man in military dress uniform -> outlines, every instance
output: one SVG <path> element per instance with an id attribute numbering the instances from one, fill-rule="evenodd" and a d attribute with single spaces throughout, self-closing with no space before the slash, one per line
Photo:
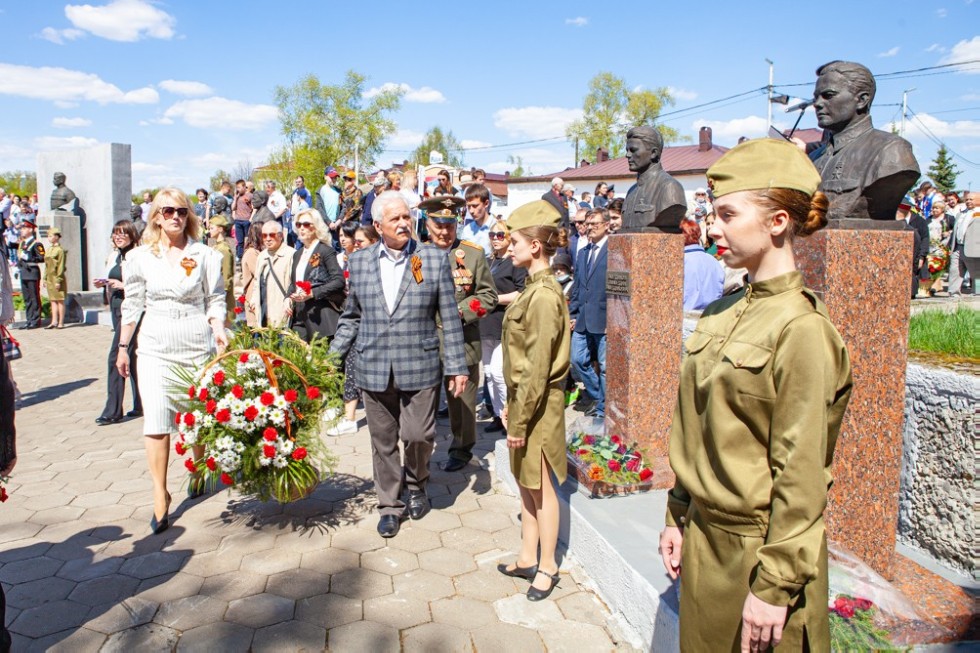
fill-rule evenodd
<path id="1" fill-rule="evenodd" d="M 26 322 L 19 328 L 24 329 L 40 328 L 41 320 L 41 303 L 40 290 L 41 272 L 40 265 L 44 262 L 45 254 L 44 246 L 36 237 L 36 225 L 31 218 L 24 218 L 19 226 L 20 234 L 17 263 L 21 282 L 21 289 L 25 304 Z"/>
<path id="2" fill-rule="evenodd" d="M 456 300 L 463 325 L 464 345 L 468 370 L 468 382 L 464 391 L 458 398 L 446 390 L 453 441 L 449 451 L 450 459 L 441 466 L 446 471 L 457 471 L 465 467 L 471 458 L 476 439 L 476 407 L 479 384 L 479 365 L 481 358 L 481 346 L 478 320 L 493 310 L 497 303 L 497 294 L 483 248 L 477 244 L 457 239 L 458 215 L 466 200 L 456 196 L 437 196 L 419 204 L 419 208 L 427 213 L 427 226 L 432 244 L 447 252 L 452 272 Z"/>

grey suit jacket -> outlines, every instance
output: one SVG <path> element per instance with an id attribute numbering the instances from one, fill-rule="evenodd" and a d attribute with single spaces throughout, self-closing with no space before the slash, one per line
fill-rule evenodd
<path id="1" fill-rule="evenodd" d="M 446 376 L 466 375 L 468 371 L 465 358 L 463 336 L 448 258 L 442 250 L 410 240 L 407 261 L 393 312 L 389 313 L 382 289 L 378 257 L 380 242 L 352 254 L 348 260 L 349 292 L 344 312 L 340 319 L 331 349 L 344 356 L 352 345 L 358 353 L 354 383 L 363 390 L 381 392 L 387 388 L 392 373 L 398 390 L 417 391 L 438 385 L 440 381 L 440 354 L 436 315 L 441 317 L 444 340 L 444 372 Z M 411 258 L 416 256 L 421 260 L 421 281 L 417 282 L 412 270 Z"/>

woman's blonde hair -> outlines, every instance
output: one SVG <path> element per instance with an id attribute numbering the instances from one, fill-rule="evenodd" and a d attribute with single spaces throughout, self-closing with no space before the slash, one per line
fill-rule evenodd
<path id="1" fill-rule="evenodd" d="M 317 239 L 321 242 L 332 247 L 333 242 L 332 237 L 327 226 L 318 210 L 312 208 L 308 208 L 302 210 L 293 217 L 293 224 L 303 221 L 303 218 L 308 218 L 313 224 Z"/>
<path id="2" fill-rule="evenodd" d="M 160 243 L 163 237 L 162 229 L 155 221 L 156 217 L 161 214 L 163 207 L 187 208 L 187 215 L 185 219 L 183 234 L 190 241 L 200 240 L 201 223 L 190 200 L 184 192 L 177 188 L 167 187 L 159 191 L 153 199 L 148 220 L 142 235 L 142 244 L 148 245 L 154 254 L 159 255 L 160 251 Z"/>

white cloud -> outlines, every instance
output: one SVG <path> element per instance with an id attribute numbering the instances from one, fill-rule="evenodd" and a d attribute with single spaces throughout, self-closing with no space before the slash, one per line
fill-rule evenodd
<path id="1" fill-rule="evenodd" d="M 965 101 L 980 101 L 980 94 L 973 93 L 960 96 L 960 100 Z"/>
<path id="2" fill-rule="evenodd" d="M 937 138 L 941 139 L 952 138 L 980 138 L 980 121 L 972 120 L 943 121 L 925 113 L 920 112 L 915 114 L 912 120 L 906 120 L 906 136 L 910 138 L 910 132 L 918 132 L 923 136 L 927 136 L 923 126 Z"/>
<path id="3" fill-rule="evenodd" d="M 493 144 L 488 142 L 478 140 L 464 139 L 459 143 L 463 149 L 484 148 L 488 147 Z"/>
<path id="4" fill-rule="evenodd" d="M 426 135 L 422 132 L 404 129 L 399 129 L 388 140 L 387 145 L 395 149 L 414 149 L 419 145 Z"/>
<path id="5" fill-rule="evenodd" d="M 58 128 L 71 128 L 86 127 L 92 124 L 91 120 L 79 117 L 73 118 L 61 117 L 57 117 L 52 120 L 52 126 Z"/>
<path id="6" fill-rule="evenodd" d="M 577 27 L 585 27 L 588 23 L 588 18 L 579 16 L 574 18 L 565 18 L 565 25 L 571 25 Z"/>
<path id="7" fill-rule="evenodd" d="M 516 158 L 520 157 L 525 171 L 530 170 L 532 175 L 552 175 L 574 165 L 574 150 L 565 143 L 561 143 L 557 147 L 545 148 L 529 148 L 516 150 L 506 153 Z M 505 157 L 501 160 L 492 162 L 482 166 L 487 172 L 502 173 L 514 170 L 517 164 L 508 162 Z"/>
<path id="8" fill-rule="evenodd" d="M 157 173 L 168 172 L 171 170 L 170 166 L 162 164 L 154 164 L 143 162 L 133 162 L 131 166 L 133 173 Z"/>
<path id="9" fill-rule="evenodd" d="M 936 10 L 936 16 L 941 19 L 946 18 L 948 14 L 948 12 L 946 8 L 940 8 Z"/>
<path id="10" fill-rule="evenodd" d="M 535 139 L 540 139 L 563 136 L 567 125 L 582 116 L 582 110 L 557 107 L 551 107 L 529 106 L 529 107 L 514 107 L 500 109 L 493 114 L 494 126 L 514 137 L 525 137 Z"/>
<path id="11" fill-rule="evenodd" d="M 427 86 L 416 89 L 405 83 L 395 83 L 389 82 L 378 87 L 374 87 L 369 89 L 363 93 L 363 97 L 370 99 L 386 91 L 399 90 L 403 92 L 403 98 L 406 102 L 423 103 L 444 103 L 446 99 L 442 92 Z"/>
<path id="12" fill-rule="evenodd" d="M 899 46 L 895 46 L 887 50 L 876 55 L 880 58 L 887 58 L 896 56 L 899 52 L 900 48 Z"/>
<path id="13" fill-rule="evenodd" d="M 84 32 L 74 28 L 58 29 L 51 27 L 46 27 L 41 30 L 39 37 L 43 39 L 59 45 L 63 45 L 65 41 L 72 41 L 84 36 Z"/>
<path id="14" fill-rule="evenodd" d="M 278 119 L 278 110 L 275 106 L 263 104 L 248 104 L 235 100 L 219 97 L 203 99 L 179 101 L 166 110 L 162 118 L 163 121 L 180 119 L 190 126 L 201 128 L 214 128 L 232 130 L 253 130 L 262 129 Z M 170 124 L 165 121 L 159 124 Z"/>
<path id="15" fill-rule="evenodd" d="M 946 52 L 946 48 L 937 43 L 934 43 L 924 50 L 927 52 L 935 52 L 942 53 Z"/>
<path id="16" fill-rule="evenodd" d="M 175 36 L 176 18 L 144 0 L 115 0 L 104 6 L 82 5 L 65 5 L 65 15 L 74 27 L 112 41 L 134 42 L 146 37 L 169 40 Z"/>
<path id="17" fill-rule="evenodd" d="M 96 75 L 57 67 L 34 67 L 0 63 L 0 79 L 4 79 L 4 84 L 0 86 L 0 94 L 4 94 L 59 102 L 94 101 L 102 105 L 111 103 L 128 104 L 149 104 L 157 102 L 159 98 L 157 91 L 149 87 L 124 92 L 116 86 L 103 80 Z"/>
<path id="18" fill-rule="evenodd" d="M 726 121 L 708 120 L 701 118 L 695 119 L 691 124 L 691 129 L 697 133 L 703 125 L 712 129 L 712 140 L 717 144 L 727 144 L 734 145 L 740 137 L 744 136 L 749 138 L 753 138 L 765 136 L 768 130 L 766 117 L 753 115 Z M 781 128 L 781 124 L 774 122 L 776 127 Z"/>
<path id="19" fill-rule="evenodd" d="M 75 108 L 80 105 L 76 102 L 67 101 L 61 100 L 55 100 L 53 104 L 58 108 L 67 109 Z"/>
<path id="20" fill-rule="evenodd" d="M 964 61 L 971 61 L 980 59 L 980 36 L 976 36 L 969 40 L 962 40 L 955 44 L 948 53 L 940 60 L 939 64 L 946 64 Z M 962 72 L 973 74 L 980 74 L 980 66 L 974 64 L 969 67 L 964 66 L 959 69 Z"/>
<path id="21" fill-rule="evenodd" d="M 199 97 L 213 94 L 213 90 L 208 85 L 201 82 L 191 81 L 165 80 L 159 83 L 160 88 L 173 94 L 192 97 Z"/>
<path id="22" fill-rule="evenodd" d="M 99 144 L 98 139 L 87 137 L 75 136 L 65 137 L 43 136 L 34 139 L 33 144 L 36 149 L 41 151 L 71 149 L 89 147 Z"/>
<path id="23" fill-rule="evenodd" d="M 699 96 L 697 92 L 671 86 L 667 86 L 667 90 L 676 100 L 685 101 L 690 101 L 695 99 Z"/>

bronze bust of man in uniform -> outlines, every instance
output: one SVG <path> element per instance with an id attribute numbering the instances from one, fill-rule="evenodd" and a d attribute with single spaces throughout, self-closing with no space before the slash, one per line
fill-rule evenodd
<path id="1" fill-rule="evenodd" d="M 830 132 L 830 139 L 809 155 L 823 179 L 820 188 L 831 200 L 827 219 L 869 219 L 894 221 L 896 210 L 904 195 L 921 174 L 909 142 L 896 135 L 873 128 L 869 111 L 877 88 L 869 68 L 853 62 L 833 61 L 818 68 L 813 105 L 819 126 Z"/>
<path id="2" fill-rule="evenodd" d="M 72 202 L 76 199 L 76 195 L 71 189 L 66 186 L 66 174 L 57 171 L 53 176 L 53 182 L 55 187 L 51 195 L 50 202 L 52 211 L 62 208 L 63 206 Z"/>
<path id="3" fill-rule="evenodd" d="M 627 134 L 626 155 L 630 170 L 637 173 L 637 183 L 629 189 L 623 207 L 623 230 L 634 230 L 652 228 L 673 232 L 678 231 L 686 210 L 686 199 L 681 184 L 664 171 L 661 162 L 663 143 L 662 135 L 655 127 L 638 126 L 630 129 Z"/>

